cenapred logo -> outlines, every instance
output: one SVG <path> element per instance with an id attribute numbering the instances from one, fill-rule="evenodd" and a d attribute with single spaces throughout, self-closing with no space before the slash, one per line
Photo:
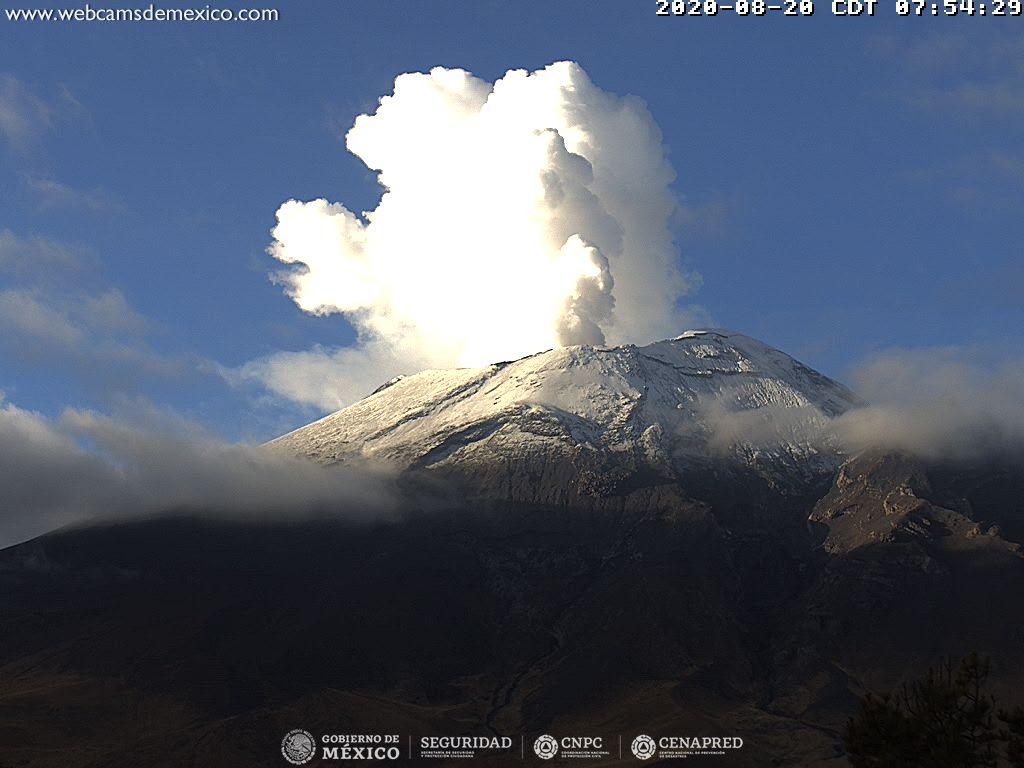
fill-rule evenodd
<path id="1" fill-rule="evenodd" d="M 302 765 L 312 760 L 316 752 L 316 746 L 314 738 L 311 733 L 302 729 L 293 729 L 286 734 L 282 741 L 281 750 L 284 759 L 294 765 Z"/>
<path id="2" fill-rule="evenodd" d="M 641 760 L 647 760 L 653 757 L 656 751 L 656 744 L 653 738 L 645 734 L 641 734 L 634 739 L 631 744 L 631 750 L 635 757 Z"/>
<path id="3" fill-rule="evenodd" d="M 558 752 L 558 742 L 553 736 L 544 734 L 535 740 L 533 748 L 538 757 L 545 760 L 550 759 L 556 756 Z"/>

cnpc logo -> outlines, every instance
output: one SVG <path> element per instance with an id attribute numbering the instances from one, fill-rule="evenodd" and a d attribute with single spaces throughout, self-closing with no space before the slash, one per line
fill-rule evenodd
<path id="1" fill-rule="evenodd" d="M 553 736 L 545 734 L 537 738 L 534 743 L 533 748 L 536 755 L 542 759 L 550 759 L 556 756 L 559 748 L 557 740 Z"/>
<path id="2" fill-rule="evenodd" d="M 550 735 L 545 734 L 537 738 L 534 743 L 534 752 L 541 758 L 546 760 L 555 757 L 561 751 L 569 757 L 580 757 L 582 753 L 589 753 L 601 750 L 603 746 L 603 738 L 599 736 L 567 736 L 557 739 Z"/>

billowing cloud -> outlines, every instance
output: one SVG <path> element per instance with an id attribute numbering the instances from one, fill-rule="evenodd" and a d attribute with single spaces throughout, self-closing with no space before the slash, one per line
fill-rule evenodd
<path id="1" fill-rule="evenodd" d="M 288 201 L 279 208 L 270 253 L 288 267 L 276 276 L 302 310 L 321 315 L 340 313 L 355 326 L 361 340 L 356 352 L 320 351 L 322 373 L 344 358 L 343 376 L 359 383 L 359 395 L 369 391 L 363 383 L 427 367 L 475 366 L 519 357 L 559 345 L 638 342 L 678 334 L 683 316 L 677 302 L 695 283 L 681 268 L 668 223 L 677 207 L 670 188 L 675 173 L 667 161 L 659 129 L 641 100 L 605 93 L 573 62 L 561 62 L 535 72 L 513 70 L 492 84 L 462 70 L 441 68 L 397 77 L 392 95 L 383 97 L 375 113 L 360 115 L 346 137 L 348 149 L 377 173 L 384 192 L 377 208 L 358 216 L 340 203 Z M 310 397 L 305 390 L 312 367 L 282 376 L 284 358 L 274 356 L 249 364 L 244 374 L 300 402 L 337 403 L 335 398 Z M 325 380 L 319 386 L 341 393 L 337 400 L 350 400 L 353 387 Z"/>
<path id="2" fill-rule="evenodd" d="M 159 426 L 133 424 L 88 411 L 67 410 L 54 421 L 0 400 L 0 509 L 0 548 L 64 525 L 167 511 L 188 510 L 207 514 L 240 515 L 257 520 L 260 515 L 331 514 L 359 515 L 379 514 L 393 508 L 394 498 L 388 478 L 367 472 L 321 467 L 306 460 L 252 445 L 223 443 L 188 425 L 174 424 L 165 418 Z"/>

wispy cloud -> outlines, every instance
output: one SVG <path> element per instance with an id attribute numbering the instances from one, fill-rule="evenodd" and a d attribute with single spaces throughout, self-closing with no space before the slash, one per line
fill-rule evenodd
<path id="1" fill-rule="evenodd" d="M 26 150 L 36 142 L 41 134 L 51 129 L 59 121 L 75 115 L 84 114 L 84 108 L 66 86 L 59 86 L 52 95 L 42 96 L 38 91 L 11 74 L 0 73 L 0 137 L 15 151 Z"/>
<path id="2" fill-rule="evenodd" d="M 111 194 L 100 188 L 80 189 L 48 177 L 29 175 L 25 176 L 25 185 L 36 198 L 42 209 L 82 209 L 98 212 L 118 211 L 124 208 L 123 203 Z"/>
<path id="3" fill-rule="evenodd" d="M 0 229 L 0 273 L 14 278 L 44 281 L 49 276 L 66 277 L 70 274 L 80 272 L 92 261 L 89 253 L 81 247 L 38 235 L 21 236 L 8 229 Z"/>
<path id="4" fill-rule="evenodd" d="M 93 379 L 99 377 L 116 389 L 116 380 L 125 386 L 139 377 L 157 377 L 180 376 L 192 368 L 186 360 L 162 354 L 153 349 L 144 337 L 150 323 L 128 304 L 116 288 L 94 294 L 85 291 L 57 292 L 26 288 L 0 291 L 0 326 L 3 330 L 0 346 L 11 359 L 57 367 L 65 375 Z"/>
<path id="5" fill-rule="evenodd" d="M 48 103 L 36 95 L 18 79 L 8 74 L 1 74 L 0 79 L 0 136 L 10 145 L 16 148 L 22 148 L 31 140 L 36 133 L 51 126 L 53 119 L 53 109 Z"/>
<path id="6" fill-rule="evenodd" d="M 911 169 L 899 174 L 899 178 L 914 184 L 926 184 L 929 188 L 940 190 L 946 199 L 963 207 L 1013 213 L 1017 214 L 1024 210 L 1024 155 L 1002 147 L 965 152 L 959 156 L 932 159 L 927 165 Z"/>
<path id="7" fill-rule="evenodd" d="M 1024 209 L 1024 155 L 1014 149 L 1023 137 L 1020 120 L 1024 112 L 1024 38 L 997 25 L 974 25 L 969 29 L 927 34 L 890 34 L 873 37 L 868 44 L 868 54 L 886 64 L 888 85 L 881 96 L 896 101 L 928 125 L 923 129 L 954 137 L 965 131 L 961 142 L 950 145 L 958 148 L 917 161 L 921 165 L 902 174 L 911 183 L 927 183 L 925 194 L 936 192 L 962 212 L 1020 214 Z"/>
<path id="8" fill-rule="evenodd" d="M 29 339 L 35 349 L 37 344 L 54 345 L 63 349 L 71 349 L 81 344 L 85 337 L 84 331 L 72 323 L 67 316 L 45 304 L 29 291 L 8 290 L 0 292 L 0 322 L 9 340 L 19 336 L 22 340 Z"/>
<path id="9" fill-rule="evenodd" d="M 1011 81 L 995 82 L 969 82 L 947 87 L 926 87 L 910 97 L 910 101 L 919 106 L 930 108 L 949 108 L 961 111 L 989 111 L 1001 113 L 1014 113 L 1024 110 L 1024 81 L 1016 79 Z"/>
<path id="10" fill-rule="evenodd" d="M 1024 57 L 1024 41 L 1015 33 L 993 31 L 989 28 L 967 32 L 949 32 L 918 36 L 882 35 L 871 38 L 868 43 L 868 54 L 891 61 L 901 75 L 895 96 L 912 106 L 925 109 L 946 111 L 963 117 L 982 114 L 1003 115 L 1024 111 L 1024 68 L 1020 63 Z"/>
<path id="11" fill-rule="evenodd" d="M 108 288 L 100 294 L 85 296 L 80 311 L 85 321 L 91 328 L 111 332 L 121 332 L 134 335 L 142 335 L 151 328 L 151 323 L 129 304 L 121 290 L 116 288 Z"/>
<path id="12" fill-rule="evenodd" d="M 196 367 L 187 359 L 158 352 L 148 342 L 155 325 L 133 306 L 119 288 L 104 283 L 91 254 L 73 245 L 33 235 L 22 236 L 5 229 L 0 234 L 0 274 L 6 274 L 8 286 L 0 290 L 0 347 L 10 359 L 59 370 L 63 376 L 103 381 L 113 395 L 139 378 L 178 376 Z"/>
<path id="13" fill-rule="evenodd" d="M 733 230 L 732 224 L 736 217 L 738 202 L 735 196 L 726 197 L 719 195 L 700 201 L 684 197 L 680 200 L 672 218 L 674 228 L 679 229 L 681 237 L 723 238 Z M 701 277 L 695 274 L 690 278 L 693 282 L 691 290 L 696 291 L 701 286 Z"/>

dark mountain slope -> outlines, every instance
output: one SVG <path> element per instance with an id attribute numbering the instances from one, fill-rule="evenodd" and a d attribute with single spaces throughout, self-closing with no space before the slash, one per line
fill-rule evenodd
<path id="1" fill-rule="evenodd" d="M 384 461 L 400 469 L 409 504 L 392 519 L 355 523 L 360 514 L 274 522 L 255 509 L 252 523 L 215 515 L 182 515 L 56 532 L 0 553 L 0 767 L 281 766 L 280 739 L 294 727 L 322 733 L 582 735 L 742 736 L 746 745 L 727 764 L 747 766 L 844 764 L 838 732 L 865 688 L 885 691 L 944 655 L 976 650 L 992 656 L 993 680 L 1005 704 L 1024 703 L 1024 563 L 1017 543 L 1024 532 L 1024 469 L 1019 465 L 930 466 L 900 454 L 847 457 L 820 438 L 831 420 L 858 404 L 845 388 L 759 341 L 709 329 L 644 347 L 569 348 L 472 371 L 425 372 L 387 385 L 361 402 L 274 442 L 274 449 L 298 451 L 324 463 Z M 518 753 L 476 762 L 519 765 Z"/>
<path id="2" fill-rule="evenodd" d="M 53 534 L 0 553 L 4 630 L 0 646 L 0 765 L 257 765 L 280 765 L 279 738 L 293 726 L 320 732 L 374 731 L 425 734 L 572 732 L 596 727 L 607 733 L 741 734 L 748 744 L 730 765 L 814 764 L 840 755 L 837 732 L 863 685 L 883 689 L 942 654 L 977 649 L 992 655 L 996 684 L 1009 700 L 1020 695 L 1024 665 L 1024 571 L 1017 548 L 989 530 L 994 516 L 974 527 L 931 504 L 891 515 L 893 536 L 869 536 L 887 499 L 906 500 L 905 488 L 930 481 L 929 469 L 901 456 L 851 461 L 817 505 L 775 493 L 755 476 L 728 479 L 725 494 L 690 498 L 674 483 L 601 499 L 591 511 L 522 506 L 411 514 L 400 520 L 367 524 L 315 521 L 252 525 L 193 517 L 175 517 Z M 850 515 L 863 515 L 864 541 L 849 538 Z M 917 514 L 936 517 L 932 527 L 912 525 Z"/>

